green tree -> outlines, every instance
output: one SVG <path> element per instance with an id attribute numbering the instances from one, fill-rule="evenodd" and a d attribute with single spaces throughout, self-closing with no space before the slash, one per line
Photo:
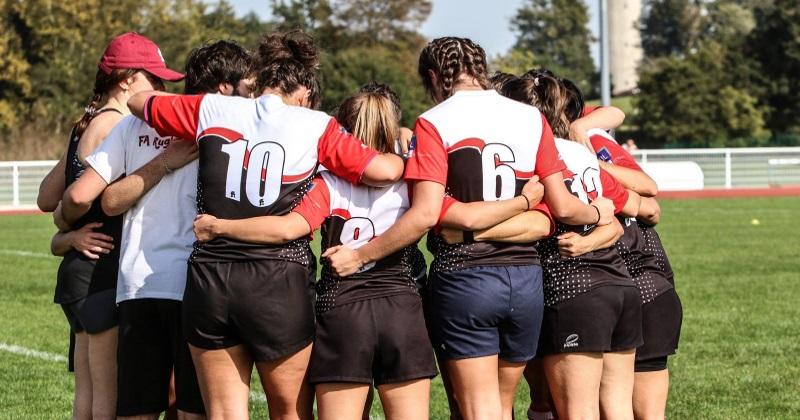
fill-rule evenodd
<path id="1" fill-rule="evenodd" d="M 641 31 L 642 47 L 646 58 L 653 58 L 674 55 L 682 55 L 695 45 L 700 36 L 704 23 L 701 6 L 698 0 L 646 0 L 644 7 L 644 16 L 641 23 Z"/>
<path id="2" fill-rule="evenodd" d="M 710 41 L 685 57 L 669 56 L 655 59 L 645 65 L 640 73 L 639 87 L 642 92 L 633 100 L 638 112 L 634 116 L 635 123 L 639 125 L 641 142 L 648 146 L 680 145 L 696 147 L 716 147 L 750 145 L 764 143 L 769 134 L 764 127 L 764 110 L 758 103 L 757 98 L 736 82 L 735 77 L 726 74 L 725 56 L 727 52 L 724 46 Z"/>
<path id="3" fill-rule="evenodd" d="M 743 44 L 743 54 L 757 60 L 758 65 L 754 79 L 760 90 L 760 102 L 768 108 L 767 127 L 777 134 L 789 133 L 800 137 L 800 61 L 800 6 L 795 0 L 775 0 L 770 2 L 758 2 L 753 9 L 756 24 Z"/>
<path id="4" fill-rule="evenodd" d="M 529 0 L 517 12 L 511 23 L 512 30 L 517 33 L 517 40 L 513 49 L 531 52 L 540 66 L 547 68 L 559 75 L 571 79 L 586 93 L 590 95 L 595 91 L 596 70 L 590 52 L 590 43 L 592 39 L 588 26 L 589 19 L 587 5 L 582 0 Z"/>

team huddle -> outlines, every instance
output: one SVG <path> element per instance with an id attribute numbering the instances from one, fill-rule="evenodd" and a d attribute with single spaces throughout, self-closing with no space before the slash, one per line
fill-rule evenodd
<path id="1" fill-rule="evenodd" d="M 512 420 L 517 387 L 523 376 L 531 388 L 529 419 L 664 419 L 669 383 L 666 359 L 677 350 L 682 314 L 668 259 L 654 227 L 660 219 L 656 184 L 609 133 L 625 118 L 616 107 L 587 107 L 577 85 L 542 68 L 518 75 L 488 72 L 484 49 L 467 38 L 446 37 L 433 40 L 420 52 L 418 71 L 423 85 L 435 105 L 417 118 L 413 130 L 402 127 L 399 96 L 387 85 L 372 80 L 342 102 L 333 117 L 321 111 L 320 54 L 311 37 L 296 31 L 266 34 L 252 53 L 230 40 L 206 44 L 189 53 L 184 74 L 168 69 L 155 43 L 140 34 L 126 33 L 111 41 L 99 63 L 91 102 L 72 130 L 64 156 L 42 182 L 37 204 L 52 213 L 57 228 L 51 252 L 64 257 L 58 271 L 55 300 L 63 309 L 71 329 L 70 369 L 75 371 L 74 419 L 155 418 L 174 409 L 178 418 L 247 419 L 252 367 L 256 366 L 272 419 L 367 419 L 375 387 L 387 419 L 428 419 L 431 379 L 440 373 L 446 390 L 451 419 Z M 433 260 L 429 268 L 417 244 L 425 234 Z M 184 94 L 166 94 L 164 83 L 184 80 Z M 322 245 L 319 261 L 310 249 L 310 240 L 318 229 Z"/>

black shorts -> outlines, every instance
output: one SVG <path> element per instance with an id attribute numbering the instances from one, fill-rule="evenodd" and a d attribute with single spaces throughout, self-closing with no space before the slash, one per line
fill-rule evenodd
<path id="1" fill-rule="evenodd" d="M 574 352 L 614 352 L 636 348 L 642 344 L 642 307 L 640 293 L 634 285 L 628 286 L 607 285 L 597 288 L 555 305 L 545 307 L 540 342 L 540 356 Z"/>
<path id="2" fill-rule="evenodd" d="M 642 306 L 642 331 L 644 344 L 637 349 L 636 361 L 638 369 L 641 361 L 659 358 L 674 354 L 678 346 L 682 321 L 682 308 L 680 300 L 674 289 L 670 289 L 654 299 Z M 640 367 L 644 370 L 644 364 Z M 647 370 L 657 370 L 651 368 Z"/>
<path id="3" fill-rule="evenodd" d="M 312 383 L 337 382 L 374 383 L 378 385 L 434 377 L 437 373 L 432 347 L 426 331 L 421 299 L 418 295 L 403 294 L 354 302 L 335 307 L 319 315 L 317 319 L 317 337 L 313 347 L 308 380 Z"/>
<path id="4" fill-rule="evenodd" d="M 176 404 L 178 410 L 190 413 L 204 413 L 204 406 L 190 352 L 182 333 L 181 322 L 181 302 L 167 299 L 136 299 L 119 302 L 120 324 L 117 360 L 118 364 L 118 387 L 117 416 L 132 416 L 163 412 L 168 408 L 170 377 L 174 369 L 175 378 Z"/>
<path id="5" fill-rule="evenodd" d="M 295 353 L 310 344 L 314 337 L 314 318 L 312 296 L 309 291 L 310 269 L 298 263 L 275 260 L 254 260 L 250 261 L 190 263 L 183 303 L 184 332 L 189 344 L 204 349 L 220 349 L 244 344 L 255 361 L 270 361 Z"/>
<path id="6" fill-rule="evenodd" d="M 72 333 L 78 333 L 85 332 L 89 334 L 94 334 L 102 332 L 114 327 L 118 325 L 118 315 L 116 301 L 116 292 L 114 288 L 89 295 L 87 297 L 74 302 L 63 304 L 61 306 L 69 324 Z"/>

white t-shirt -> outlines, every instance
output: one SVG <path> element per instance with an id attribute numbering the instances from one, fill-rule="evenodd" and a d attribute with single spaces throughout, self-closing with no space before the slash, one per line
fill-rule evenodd
<path id="1" fill-rule="evenodd" d="M 182 300 L 186 282 L 187 262 L 195 239 L 192 228 L 196 214 L 197 160 L 187 165 L 167 175 L 125 213 L 122 232 L 119 270 L 116 301 L 147 298 Z M 86 161 L 106 182 L 111 183 L 126 174 L 132 173 L 163 152 L 173 138 L 159 135 L 143 121 L 133 116 L 125 116 L 115 127 L 94 153 Z"/>

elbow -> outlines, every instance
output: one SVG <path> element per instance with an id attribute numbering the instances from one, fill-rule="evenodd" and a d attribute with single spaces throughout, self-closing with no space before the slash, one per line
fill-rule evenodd
<path id="1" fill-rule="evenodd" d="M 81 193 L 75 189 L 68 189 L 65 193 L 63 199 L 65 205 L 72 207 L 85 208 L 91 206 L 93 199 L 87 195 Z"/>
<path id="2" fill-rule="evenodd" d="M 648 224 L 653 226 L 658 224 L 660 221 L 660 209 L 656 208 L 654 209 L 649 209 L 638 216 L 639 219 Z"/>
<path id="3" fill-rule="evenodd" d="M 399 181 L 403 177 L 404 167 L 402 159 L 398 156 L 391 154 L 384 154 L 375 158 L 369 166 L 363 180 L 365 184 L 378 187 L 387 186 Z"/>
<path id="4" fill-rule="evenodd" d="M 565 206 L 560 208 L 554 209 L 554 214 L 557 219 L 561 221 L 567 221 L 572 219 L 576 215 L 572 208 L 568 206 Z"/>
<path id="5" fill-rule="evenodd" d="M 117 216 L 123 214 L 125 210 L 119 203 L 107 194 L 103 194 L 101 200 L 101 207 L 104 213 L 109 216 Z"/>
<path id="6" fill-rule="evenodd" d="M 43 212 L 53 212 L 57 207 L 57 201 L 48 200 L 41 196 L 37 196 L 37 205 L 39 209 Z"/>
<path id="7" fill-rule="evenodd" d="M 644 197 L 655 197 L 658 193 L 658 187 L 656 183 L 651 179 L 645 183 L 639 192 L 640 195 Z"/>

